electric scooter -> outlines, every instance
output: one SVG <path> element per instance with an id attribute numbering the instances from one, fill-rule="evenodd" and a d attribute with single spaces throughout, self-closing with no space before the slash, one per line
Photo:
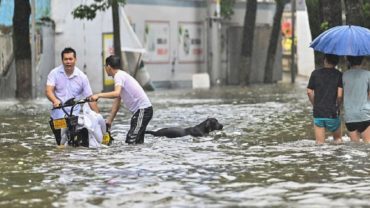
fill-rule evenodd
<path id="1" fill-rule="evenodd" d="M 81 146 L 85 147 L 89 147 L 89 130 L 85 127 L 83 123 L 79 123 L 79 116 L 73 115 L 73 110 L 77 105 L 81 105 L 88 102 L 91 102 L 89 98 L 82 99 L 76 101 L 73 97 L 64 103 L 57 107 L 55 107 L 51 110 L 62 109 L 65 114 L 65 117 L 60 119 L 53 119 L 50 121 L 50 125 L 53 131 L 53 132 L 57 131 L 61 134 L 61 131 L 65 132 L 67 138 L 67 142 L 69 146 L 77 147 Z M 106 132 L 103 137 L 101 143 L 107 145 L 111 145 L 113 140 L 110 134 L 110 129 L 106 124 Z M 71 107 L 69 113 L 67 108 L 67 107 Z"/>

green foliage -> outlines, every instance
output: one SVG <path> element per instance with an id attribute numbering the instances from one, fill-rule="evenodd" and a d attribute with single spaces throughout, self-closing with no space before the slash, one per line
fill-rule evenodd
<path id="1" fill-rule="evenodd" d="M 178 30 L 180 37 L 182 34 L 183 30 L 181 26 L 179 28 L 179 32 Z"/>
<path id="2" fill-rule="evenodd" d="M 96 16 L 97 11 L 104 11 L 110 7 L 112 5 L 112 1 L 116 1 L 119 3 L 125 4 L 125 0 L 94 0 L 95 2 L 89 5 L 83 5 L 85 4 L 80 5 L 72 11 L 72 14 L 74 18 L 81 19 L 93 20 Z"/>
<path id="3" fill-rule="evenodd" d="M 221 16 L 226 19 L 230 19 L 231 17 L 234 13 L 233 6 L 234 8 L 235 2 L 237 0 L 221 0 L 220 6 L 221 8 Z"/>
<path id="4" fill-rule="evenodd" d="M 328 29 L 329 29 L 329 22 L 327 21 L 325 21 L 321 23 L 320 28 L 323 32 L 324 31 Z"/>
<path id="5" fill-rule="evenodd" d="M 370 3 L 365 3 L 363 6 L 363 10 L 366 17 L 370 17 Z"/>
<path id="6" fill-rule="evenodd" d="M 365 23 L 365 26 L 368 28 L 370 28 L 370 22 L 365 20 L 369 20 L 370 18 L 370 0 L 364 0 L 363 5 L 363 9 L 362 7 L 363 11 Z"/>
<path id="7" fill-rule="evenodd" d="M 149 25 L 147 23 L 145 26 L 145 34 L 149 34 Z"/>

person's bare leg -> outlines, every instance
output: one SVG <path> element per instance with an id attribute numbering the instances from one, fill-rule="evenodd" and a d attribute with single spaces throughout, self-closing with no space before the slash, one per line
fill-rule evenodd
<path id="1" fill-rule="evenodd" d="M 358 133 L 356 130 L 351 132 L 349 131 L 348 130 L 348 134 L 352 142 L 359 142 L 360 140 L 360 138 Z"/>
<path id="2" fill-rule="evenodd" d="M 364 132 L 361 133 L 361 135 L 362 137 L 364 142 L 366 143 L 370 143 L 370 126 L 368 127 L 367 128 Z"/>
<path id="3" fill-rule="evenodd" d="M 342 138 L 342 134 L 341 127 L 339 127 L 336 131 L 332 133 L 334 141 L 335 144 L 339 144 L 343 143 Z"/>
<path id="4" fill-rule="evenodd" d="M 325 128 L 319 127 L 315 125 L 314 124 L 314 129 L 316 141 L 316 144 L 324 144 L 325 142 Z"/>

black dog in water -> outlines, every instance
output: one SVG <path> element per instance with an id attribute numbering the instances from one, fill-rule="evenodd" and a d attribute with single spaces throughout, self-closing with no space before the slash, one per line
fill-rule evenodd
<path id="1" fill-rule="evenodd" d="M 163 128 L 156 131 L 147 131 L 144 133 L 149 134 L 156 136 L 164 136 L 170 138 L 182 137 L 185 136 L 190 135 L 195 137 L 199 137 L 203 136 L 208 135 L 209 132 L 216 130 L 221 130 L 223 127 L 223 125 L 219 123 L 217 119 L 213 118 L 209 118 L 207 119 L 201 123 L 193 127 L 185 128 L 175 127 Z"/>

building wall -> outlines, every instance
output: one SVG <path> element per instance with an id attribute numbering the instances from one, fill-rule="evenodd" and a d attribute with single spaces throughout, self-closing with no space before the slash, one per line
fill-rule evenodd
<path id="1" fill-rule="evenodd" d="M 170 40 L 169 49 L 169 59 L 161 63 L 150 62 L 146 64 L 148 70 L 151 76 L 151 79 L 159 85 L 162 82 L 169 83 L 189 81 L 188 85 L 191 86 L 192 74 L 205 70 L 205 60 L 206 56 L 205 49 L 205 36 L 206 31 L 203 20 L 206 20 L 206 11 L 204 7 L 175 6 L 166 6 L 145 4 L 128 4 L 126 7 L 126 12 L 129 18 L 135 26 L 135 30 L 139 38 L 144 45 L 148 49 L 145 39 L 145 25 L 149 22 L 166 22 L 169 24 L 170 32 L 169 36 Z M 203 28 L 202 32 L 204 36 L 202 40 L 203 47 L 203 51 L 201 60 L 197 62 L 191 62 L 182 61 L 179 53 L 178 31 L 180 22 L 191 24 L 200 24 Z M 147 14 L 145 15 L 136 15 L 138 14 Z M 144 54 L 144 61 L 146 58 Z"/>
<path id="2" fill-rule="evenodd" d="M 13 21 L 12 21 L 14 10 L 14 1 L 12 0 L 2 0 L 0 6 L 0 25 L 5 26 L 12 26 Z M 50 14 L 50 0 L 35 0 L 35 10 L 36 8 L 35 16 L 36 20 L 38 20 L 44 17 L 48 17 Z"/>
<path id="3" fill-rule="evenodd" d="M 311 48 L 309 46 L 312 40 L 311 34 L 309 26 L 308 15 L 306 11 L 300 11 L 300 10 L 296 12 L 297 24 L 296 30 L 297 38 L 297 66 L 298 74 L 301 75 L 306 76 L 310 76 L 310 75 L 315 68 L 314 54 L 314 50 Z"/>
<path id="4" fill-rule="evenodd" d="M 177 25 L 182 21 L 189 22 L 200 22 L 203 26 L 204 32 L 206 32 L 207 24 L 207 6 L 205 1 L 185 0 L 181 1 L 171 0 L 130 0 L 124 9 L 135 27 L 136 32 L 140 40 L 144 43 L 145 21 L 154 20 L 164 21 L 169 20 L 171 29 L 171 55 L 170 62 L 163 64 L 147 64 L 147 68 L 150 73 L 152 80 L 166 82 L 166 81 L 175 82 L 188 82 L 188 86 L 191 86 L 192 74 L 199 72 L 207 71 L 206 67 L 206 40 L 207 36 L 203 39 L 204 43 L 204 61 L 200 63 L 181 63 L 179 56 L 178 29 Z M 261 2 L 258 4 L 256 22 L 259 25 L 272 25 L 275 8 L 275 3 Z M 229 23 L 235 26 L 243 26 L 245 11 L 245 1 L 237 1 L 234 10 L 234 14 L 230 20 L 225 22 L 223 33 L 225 35 Z M 226 50 L 227 40 L 222 37 L 223 42 L 221 47 L 222 55 L 221 70 L 225 81 L 227 78 L 227 71 L 229 66 L 225 63 L 229 62 Z M 261 43 L 267 43 L 269 36 L 261 32 Z M 264 52 L 262 47 L 255 47 L 259 54 Z M 262 63 L 257 59 L 254 66 L 259 67 Z M 238 53 L 238 49 L 229 47 L 229 51 L 234 49 Z M 262 37 L 266 37 L 266 40 L 262 40 Z M 260 76 L 258 73 L 254 76 Z M 139 14 L 146 14 L 144 15 L 137 15 Z"/>
<path id="5" fill-rule="evenodd" d="M 44 93 L 46 82 L 47 76 L 51 69 L 55 66 L 54 61 L 54 31 L 53 27 L 51 23 L 43 23 L 38 25 L 39 29 L 37 30 L 36 37 L 36 65 L 35 69 L 32 73 L 34 74 L 35 80 L 33 80 L 33 89 L 36 97 L 44 97 Z M 16 74 L 14 58 L 13 53 L 12 42 L 12 38 L 10 33 L 6 35 L 0 35 L 0 49 L 1 47 L 0 56 L 0 98 L 15 98 L 16 82 Z"/>
<path id="6" fill-rule="evenodd" d="M 7 72 L 8 69 L 9 71 L 9 66 L 13 60 L 14 58 L 13 49 L 12 38 L 11 34 L 0 34 L 0 75 L 1 75 Z"/>
<path id="7" fill-rule="evenodd" d="M 43 44 L 37 45 L 41 48 L 40 49 L 37 59 L 38 60 L 37 62 L 35 78 L 36 96 L 39 97 L 44 97 L 45 92 L 44 94 L 47 78 L 47 76 L 51 70 L 55 65 L 55 59 L 54 61 L 55 56 L 58 56 L 58 54 L 55 54 L 54 47 L 54 30 L 53 26 L 50 22 L 46 22 L 41 26 L 39 35 L 41 43 Z"/>
<path id="8" fill-rule="evenodd" d="M 304 76 L 310 76 L 311 72 L 315 69 L 314 53 L 313 49 L 309 47 L 312 40 L 307 11 L 305 0 L 296 0 L 296 18 L 295 27 L 296 53 L 296 58 L 297 74 Z M 291 5 L 287 3 L 284 14 L 289 21 L 291 20 Z M 287 57 L 287 66 L 286 64 L 287 71 L 290 71 L 290 58 L 291 54 L 290 50 L 285 54 Z"/>
<path id="9" fill-rule="evenodd" d="M 191 80 L 191 75 L 197 71 L 204 67 L 204 62 L 200 63 L 189 63 L 179 64 L 177 57 L 177 40 L 178 22 L 198 22 L 205 19 L 205 8 L 196 3 L 192 4 L 186 1 L 180 1 L 179 6 L 173 6 L 175 1 L 140 1 L 133 3 L 135 1 L 129 1 L 125 7 L 125 11 L 133 26 L 136 33 L 142 44 L 145 44 L 144 38 L 145 34 L 145 24 L 148 22 L 165 22 L 169 24 L 170 33 L 169 36 L 169 43 L 170 47 L 168 52 L 169 58 L 165 61 L 153 63 L 151 62 L 145 64 L 154 82 L 163 82 L 172 81 Z M 112 24 L 111 11 L 100 12 L 93 21 L 74 20 L 70 12 L 79 5 L 79 1 L 60 1 L 54 0 L 52 3 L 52 18 L 56 23 L 55 52 L 58 54 L 64 47 L 69 46 L 73 47 L 77 50 L 78 56 L 78 66 L 88 75 L 94 92 L 102 91 L 103 80 L 102 33 L 112 33 Z M 55 60 L 57 64 L 61 63 L 59 55 Z M 144 54 L 144 60 L 146 59 Z"/>
<path id="10" fill-rule="evenodd" d="M 147 22 L 162 23 L 164 22 L 169 25 L 169 41 L 168 58 L 164 61 L 158 62 L 146 61 L 146 68 L 151 76 L 151 80 L 158 86 L 162 85 L 171 86 L 191 86 L 192 74 L 206 70 L 206 52 L 205 50 L 207 9 L 205 0 L 128 0 L 125 6 L 125 11 L 138 37 L 143 45 L 147 42 L 145 35 Z M 77 50 L 78 56 L 77 65 L 86 73 L 90 80 L 94 92 L 100 92 L 103 88 L 103 80 L 102 33 L 112 33 L 112 26 L 111 11 L 100 12 L 93 21 L 72 19 L 71 11 L 84 1 L 68 0 L 61 1 L 57 0 L 51 0 L 51 17 L 55 22 L 56 26 L 55 45 L 55 54 L 59 54 L 64 47 L 69 46 L 73 47 Z M 203 43 L 203 58 L 195 62 L 181 61 L 179 54 L 179 27 L 180 23 L 200 24 L 202 25 L 204 36 Z M 271 3 L 260 3 L 258 13 L 257 22 L 263 24 L 271 24 L 275 6 Z M 239 25 L 243 24 L 245 10 L 245 2 L 241 2 L 236 4 L 235 15 L 232 20 Z M 60 56 L 56 55 L 55 60 L 56 65 L 61 64 Z M 144 61 L 149 58 L 144 56 Z"/>
<path id="11" fill-rule="evenodd" d="M 270 35 L 272 27 L 265 24 L 261 25 L 257 24 L 255 29 L 253 50 L 251 71 L 249 83 L 263 83 L 264 79 L 264 73 L 267 55 L 267 52 L 269 41 L 268 42 Z M 228 29 L 227 42 L 228 40 L 228 55 L 229 59 L 227 67 L 227 84 L 232 85 L 240 85 L 240 79 L 239 66 L 241 55 L 241 45 L 242 39 L 243 27 L 237 26 L 233 26 Z M 274 81 L 278 81 L 282 79 L 282 65 L 281 61 L 282 55 L 281 45 L 277 49 L 274 66 L 273 79 Z"/>
<path id="12" fill-rule="evenodd" d="M 168 25 L 169 35 L 168 58 L 164 61 L 151 61 L 149 57 L 144 54 L 143 58 L 146 62 L 146 67 L 155 86 L 164 87 L 190 87 L 193 73 L 206 71 L 206 33 L 207 5 L 205 0 L 127 0 L 125 11 L 138 37 L 144 46 L 148 48 L 146 29 L 148 23 L 164 22 Z M 112 32 L 112 26 L 111 11 L 99 12 L 93 21 L 73 19 L 71 11 L 82 3 L 88 3 L 93 1 L 73 0 L 60 1 L 56 0 L 36 0 L 37 19 L 50 16 L 55 25 L 55 31 L 52 25 L 45 25 L 40 27 L 36 45 L 37 53 L 37 63 L 34 87 L 36 92 L 36 96 L 43 96 L 44 88 L 48 72 L 54 67 L 61 64 L 60 52 L 66 47 L 71 46 L 77 50 L 77 66 L 85 72 L 89 78 L 94 92 L 100 92 L 103 88 L 103 59 L 102 55 L 103 47 L 102 38 L 103 34 Z M 185 60 L 181 58 L 181 53 L 183 41 L 179 35 L 179 28 L 183 25 L 197 25 L 202 29 L 201 42 L 202 48 L 200 58 L 194 61 Z M 274 11 L 274 4 L 268 3 L 258 3 L 257 24 L 271 24 Z M 10 26 L 14 7 L 13 1 L 0 6 L 1 13 L 0 18 L 0 24 Z M 237 1 L 235 8 L 235 14 L 232 19 L 233 24 L 242 26 L 245 12 L 245 1 Z M 224 51 L 222 63 L 222 73 L 226 80 L 228 66 L 228 57 Z M 2 86 L 12 86 L 8 82 L 2 77 Z M 12 80 L 15 73 L 7 73 L 7 79 Z M 4 56 L 10 56 L 11 53 L 3 53 Z M 6 44 L 11 43 L 11 37 Z M 224 48 L 227 43 L 223 42 Z M 4 67 L 1 68 L 3 75 Z"/>
<path id="13" fill-rule="evenodd" d="M 11 27 L 12 29 L 12 21 L 14 10 L 14 1 L 10 0 L 2 0 L 0 6 L 0 98 L 14 98 L 16 89 L 16 73 L 14 60 Z M 43 96 L 44 89 L 46 81 L 45 80 L 46 75 L 54 64 L 54 53 L 53 40 L 47 41 L 55 36 L 51 25 L 48 27 L 53 31 L 44 36 L 42 23 L 36 26 L 35 50 L 34 52 L 37 59 L 35 70 L 31 73 L 34 74 L 36 79 L 32 83 L 34 88 L 33 91 L 36 96 Z M 35 0 L 35 9 L 36 7 L 35 18 L 39 23 L 43 17 L 48 17 L 50 13 L 50 0 Z"/>
<path id="14" fill-rule="evenodd" d="M 11 26 L 12 24 L 12 20 L 14 9 L 14 1 L 5 1 L 3 0 L 0 5 L 0 25 L 3 26 Z"/>
<path id="15" fill-rule="evenodd" d="M 83 1 L 65 0 L 67 1 L 51 0 L 51 18 L 54 22 L 55 26 L 54 60 L 55 66 L 62 65 L 60 53 L 66 47 L 71 47 L 75 49 L 77 54 L 77 67 L 84 71 L 90 79 L 92 86 L 96 86 L 93 91 L 98 91 L 102 85 L 101 79 L 96 78 L 97 73 L 101 72 L 101 63 L 100 59 L 101 55 L 101 33 L 104 32 L 103 25 L 98 25 L 96 21 L 83 21 L 73 19 L 71 12 Z"/>
<path id="16" fill-rule="evenodd" d="M 11 34 L 1 34 L 0 32 L 0 99 L 9 98 L 15 98 L 16 80 L 15 71 L 14 56 L 13 51 L 12 38 Z"/>
<path id="17" fill-rule="evenodd" d="M 275 3 L 267 2 L 258 2 L 257 9 L 256 24 L 265 24 L 272 25 L 275 9 L 276 8 Z M 245 13 L 246 3 L 245 1 L 237 1 L 235 5 L 234 12 L 234 14 L 231 19 L 230 22 L 234 23 L 240 26 L 243 26 Z"/>
<path id="18" fill-rule="evenodd" d="M 16 79 L 15 64 L 14 59 L 9 66 L 9 70 L 4 74 L 1 74 L 0 77 L 0 99 L 4 99 L 15 98 L 16 84 Z"/>

